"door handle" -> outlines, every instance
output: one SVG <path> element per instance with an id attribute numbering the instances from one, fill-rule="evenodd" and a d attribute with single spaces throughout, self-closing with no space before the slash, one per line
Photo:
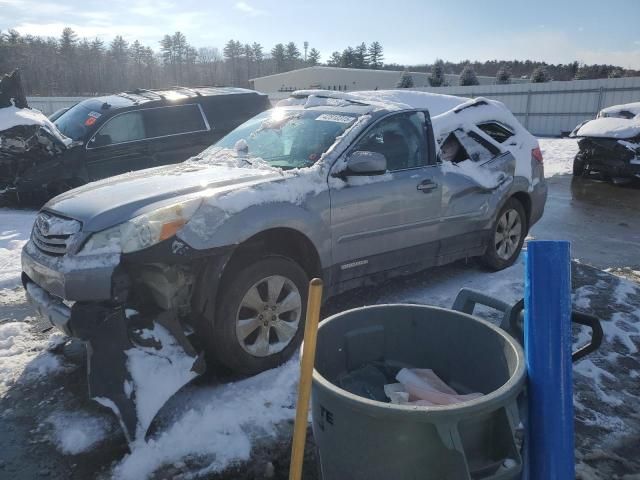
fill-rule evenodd
<path id="1" fill-rule="evenodd" d="M 434 182 L 431 180 L 425 180 L 417 185 L 417 190 L 421 191 L 424 193 L 428 193 L 438 188 L 438 184 Z"/>

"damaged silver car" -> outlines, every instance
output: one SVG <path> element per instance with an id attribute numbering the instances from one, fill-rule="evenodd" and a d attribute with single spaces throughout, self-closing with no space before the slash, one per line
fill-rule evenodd
<path id="1" fill-rule="evenodd" d="M 208 360 L 242 374 L 253 374 L 280 365 L 296 351 L 303 337 L 308 279 L 323 278 L 327 296 L 461 259 L 477 257 L 490 269 L 503 269 L 515 263 L 530 227 L 542 217 L 547 193 L 539 144 L 500 102 L 414 92 L 356 92 L 302 91 L 246 122 L 201 154 L 184 163 L 140 171 L 95 182 L 60 195 L 47 203 L 38 215 L 31 238 L 22 251 L 23 280 L 30 302 L 55 326 L 88 344 L 90 396 L 118 412 L 130 439 L 144 431 L 136 408 L 138 379 L 130 367 L 135 350 L 162 352 L 168 347 L 156 332 L 163 331 L 194 374 L 203 370 L 202 351 Z"/>

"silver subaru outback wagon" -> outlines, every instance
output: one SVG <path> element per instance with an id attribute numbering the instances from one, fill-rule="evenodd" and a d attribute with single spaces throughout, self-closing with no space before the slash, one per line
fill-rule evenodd
<path id="1" fill-rule="evenodd" d="M 500 102 L 407 91 L 353 92 L 299 91 L 278 106 L 250 119 L 200 154 L 185 163 L 132 172 L 85 185 L 54 198 L 41 209 L 22 255 L 23 280 L 30 302 L 56 327 L 95 346 L 129 335 L 130 311 L 136 311 L 137 324 L 146 319 L 171 318 L 172 332 L 234 371 L 251 374 L 276 366 L 292 355 L 302 338 L 309 278 L 322 277 L 329 296 L 374 281 L 476 256 L 490 269 L 502 269 L 514 264 L 529 228 L 542 217 L 547 193 L 540 150 L 536 141 Z"/>

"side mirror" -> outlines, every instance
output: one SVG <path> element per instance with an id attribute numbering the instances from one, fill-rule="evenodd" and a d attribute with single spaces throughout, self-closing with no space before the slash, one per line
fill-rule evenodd
<path id="1" fill-rule="evenodd" d="M 346 174 L 361 175 L 375 175 L 384 174 L 387 169 L 387 162 L 385 156 L 382 154 L 377 152 L 363 151 L 356 151 L 349 155 L 347 159 L 347 170 Z"/>

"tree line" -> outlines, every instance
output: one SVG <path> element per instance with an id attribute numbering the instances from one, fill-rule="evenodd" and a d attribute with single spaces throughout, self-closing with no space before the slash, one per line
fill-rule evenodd
<path id="1" fill-rule="evenodd" d="M 92 95 L 141 88 L 155 88 L 173 85 L 225 85 L 249 87 L 251 78 L 283 72 L 308 66 L 323 65 L 346 68 L 359 68 L 420 71 L 428 72 L 431 86 L 447 86 L 445 74 L 460 74 L 460 84 L 471 85 L 477 83 L 477 75 L 497 76 L 496 83 L 509 83 L 512 78 L 527 77 L 534 81 L 582 79 L 640 75 L 640 72 L 611 65 L 584 65 L 577 62 L 555 65 L 525 60 L 473 62 L 467 61 L 457 63 L 440 60 L 427 64 L 408 66 L 384 62 L 383 46 L 377 41 L 347 47 L 324 58 L 320 51 L 305 41 L 301 48 L 294 42 L 278 43 L 269 50 L 257 42 L 245 43 L 233 39 L 228 41 L 221 50 L 216 47 L 194 48 L 181 32 L 165 35 L 154 49 L 138 41 L 128 42 L 118 34 L 109 43 L 97 38 L 91 39 L 81 38 L 70 28 L 64 28 L 59 38 L 22 35 L 15 30 L 0 32 L 0 73 L 7 73 L 17 68 L 21 69 L 24 88 L 28 95 Z M 405 78 L 403 85 L 412 84 L 411 79 Z"/>

